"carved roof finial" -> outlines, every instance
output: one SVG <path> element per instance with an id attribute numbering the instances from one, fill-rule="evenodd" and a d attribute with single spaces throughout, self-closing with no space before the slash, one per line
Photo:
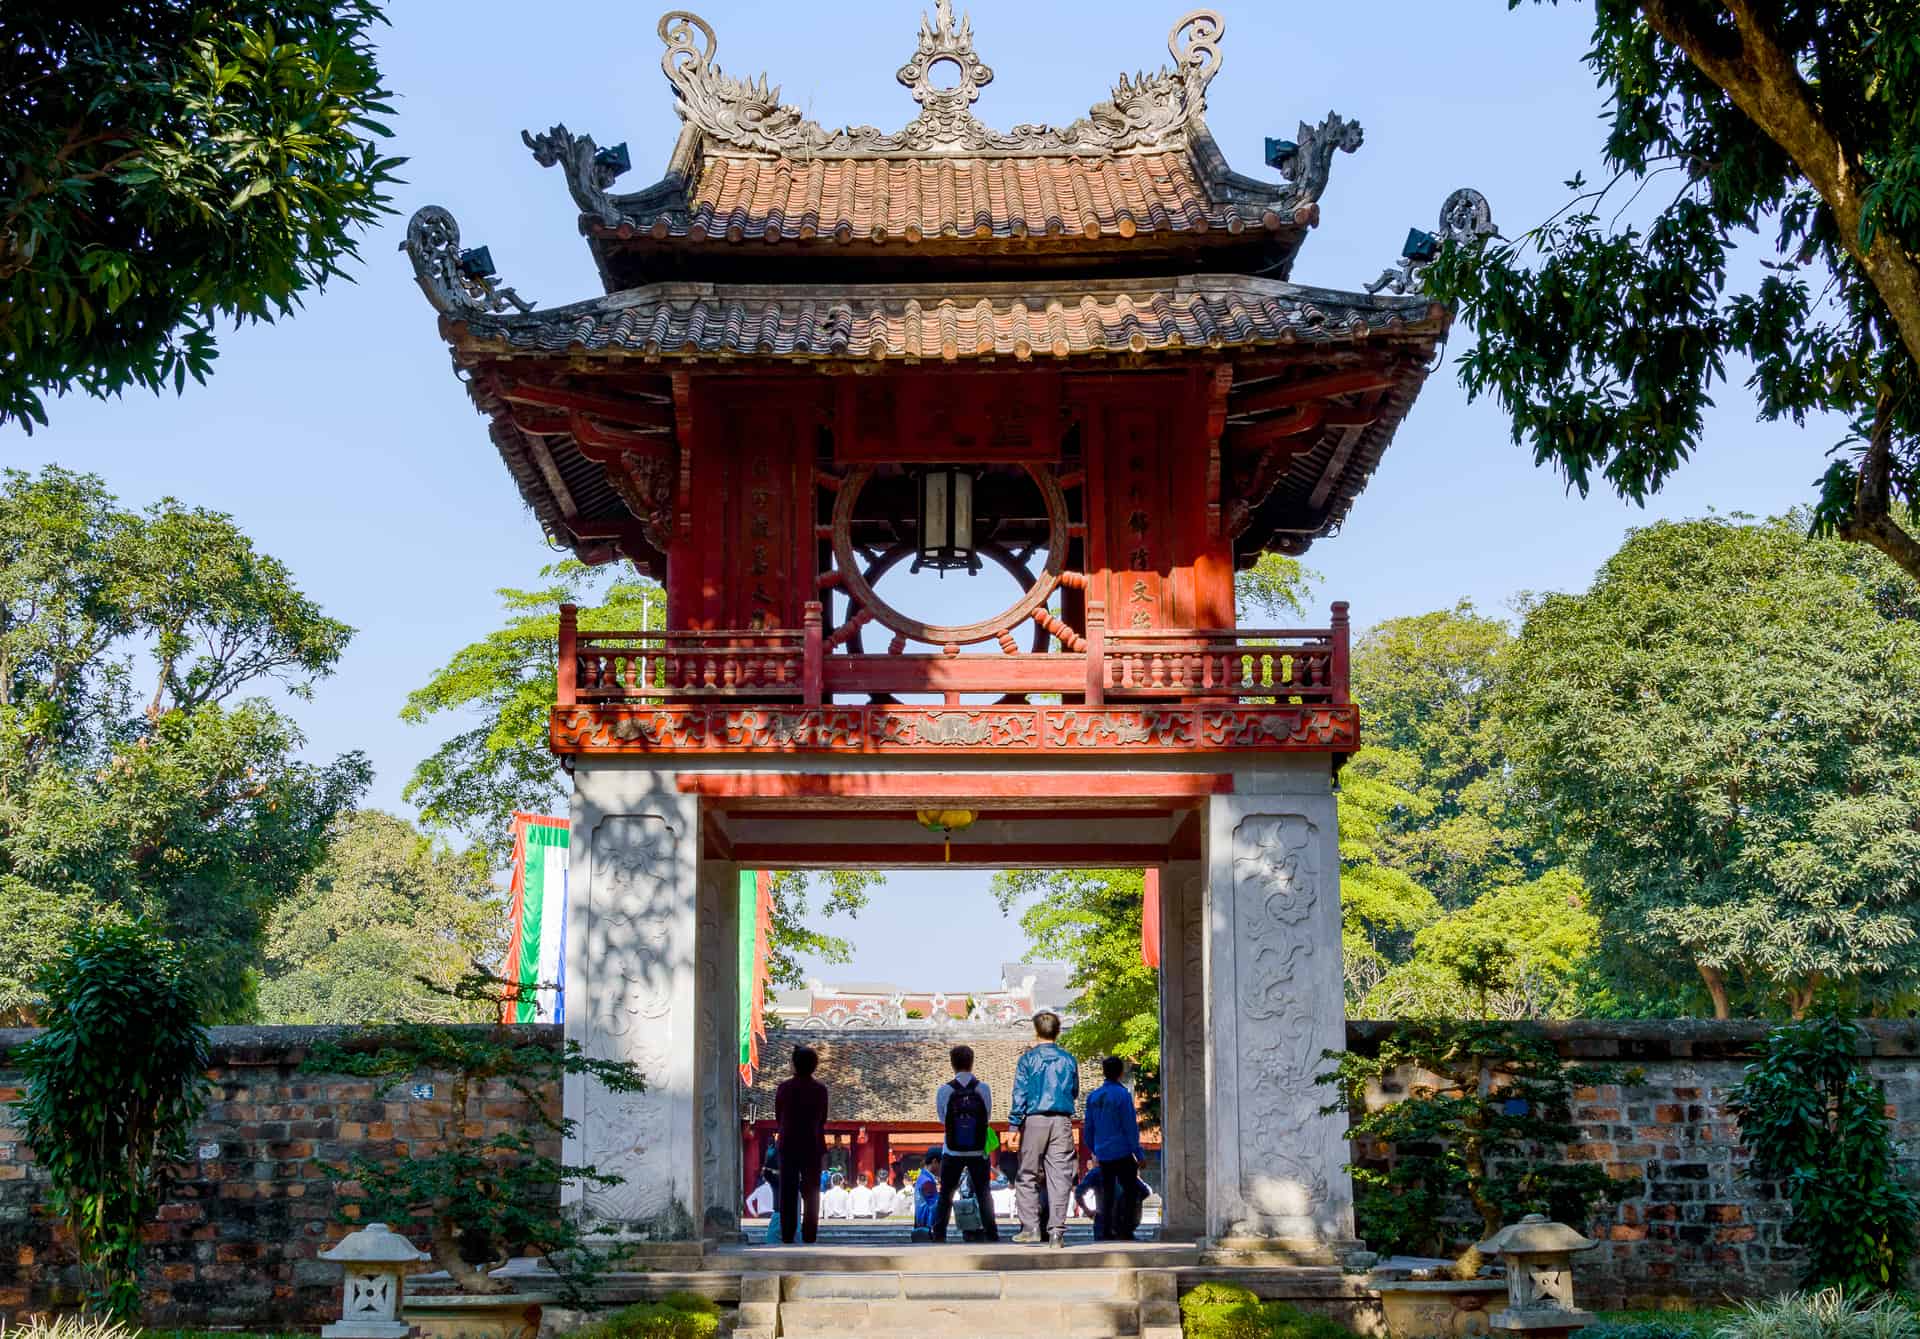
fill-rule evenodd
<path id="1" fill-rule="evenodd" d="M 976 54 L 970 16 L 955 17 L 951 0 L 936 0 L 932 14 L 922 12 L 916 51 L 896 74 L 921 108 L 916 119 L 891 134 L 866 125 L 830 132 L 780 100 L 780 90 L 765 77 L 744 80 L 724 74 L 714 58 L 717 44 L 712 27 L 690 11 L 671 11 L 661 17 L 658 32 L 666 47 L 661 66 L 677 94 L 679 113 L 715 141 L 735 149 L 801 156 L 1013 155 L 1018 154 L 1094 155 L 1180 146 L 1205 105 L 1205 90 L 1220 68 L 1224 20 L 1213 10 L 1194 10 L 1176 23 L 1167 40 L 1174 66 L 1120 78 L 1108 99 L 1068 126 L 1021 125 L 1002 133 L 979 122 L 970 109 L 994 73 Z"/>
<path id="2" fill-rule="evenodd" d="M 973 118 L 970 108 L 979 95 L 979 89 L 993 80 L 993 72 L 974 51 L 970 17 L 964 14 L 956 26 L 950 0 L 937 0 L 932 20 L 922 11 L 918 45 L 913 57 L 897 71 L 898 82 L 909 88 L 922 109 L 916 121 L 901 134 L 926 141 L 921 147 L 960 145 L 977 135 L 990 133 Z M 935 71 L 950 66 L 957 73 L 951 86 L 935 83 Z"/>

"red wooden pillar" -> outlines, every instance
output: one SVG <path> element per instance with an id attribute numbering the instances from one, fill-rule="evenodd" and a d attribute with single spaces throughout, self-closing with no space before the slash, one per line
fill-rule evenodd
<path id="1" fill-rule="evenodd" d="M 564 707 L 574 705 L 577 700 L 577 606 L 564 602 L 560 607 L 557 655 L 557 704 Z"/>
<path id="2" fill-rule="evenodd" d="M 759 1130 L 750 1122 L 743 1125 L 743 1150 L 742 1165 L 744 1177 L 743 1196 L 750 1194 L 761 1178 L 762 1168 L 762 1140 Z"/>
<path id="3" fill-rule="evenodd" d="M 1350 635 L 1348 602 L 1337 601 L 1332 604 L 1332 641 L 1330 670 L 1332 701 L 1336 705 L 1350 703 Z"/>

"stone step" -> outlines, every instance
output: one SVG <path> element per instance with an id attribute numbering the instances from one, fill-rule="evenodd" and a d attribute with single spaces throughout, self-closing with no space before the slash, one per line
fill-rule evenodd
<path id="1" fill-rule="evenodd" d="M 1049 1339 L 1128 1339 L 1139 1334 L 1139 1306 L 1132 1300 L 1064 1300 L 1030 1299 L 983 1301 L 913 1298 L 888 1300 L 792 1301 L 779 1306 L 779 1331 L 782 1336 L 836 1339 L 840 1336 L 858 1336 L 865 1339 Z"/>
<path id="2" fill-rule="evenodd" d="M 1058 1250 L 1037 1246 L 970 1244 L 882 1246 L 828 1246 L 823 1242 L 812 1247 L 727 1246 L 710 1250 L 705 1261 L 706 1269 L 750 1273 L 951 1273 L 993 1271 L 1087 1269 L 1093 1270 L 1194 1268 L 1201 1264 L 1199 1247 L 1189 1243 L 1089 1243 Z"/>
<path id="3" fill-rule="evenodd" d="M 1012 1270 L 1008 1271 L 812 1273 L 785 1275 L 782 1280 L 782 1301 L 905 1300 L 1013 1301 L 1018 1300 L 1135 1300 L 1134 1272 L 1109 1269 Z"/>

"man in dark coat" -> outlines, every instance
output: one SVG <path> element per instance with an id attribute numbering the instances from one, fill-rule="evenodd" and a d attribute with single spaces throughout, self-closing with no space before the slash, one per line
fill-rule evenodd
<path id="1" fill-rule="evenodd" d="M 777 1086 L 775 1104 L 781 1170 L 779 1196 L 782 1243 L 792 1245 L 799 1227 L 803 1243 L 812 1244 L 817 1238 L 820 1203 L 820 1176 L 826 1149 L 826 1128 L 829 1098 L 827 1088 L 813 1077 L 820 1059 L 812 1047 L 797 1046 L 792 1057 L 794 1075 Z M 800 1210 L 804 1202 L 804 1223 Z"/>

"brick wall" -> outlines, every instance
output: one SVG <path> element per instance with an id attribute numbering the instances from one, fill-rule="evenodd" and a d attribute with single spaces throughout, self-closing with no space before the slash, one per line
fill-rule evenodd
<path id="1" fill-rule="evenodd" d="M 1605 1164 L 1611 1174 L 1642 1177 L 1641 1190 L 1592 1226 L 1604 1244 L 1576 1260 L 1582 1304 L 1596 1307 L 1653 1306 L 1786 1290 L 1797 1280 L 1801 1254 L 1781 1240 L 1788 1212 L 1771 1187 L 1743 1175 L 1747 1158 L 1723 1099 L 1762 1048 L 1768 1028 L 1761 1023 L 1685 1020 L 1652 1022 L 1585 1021 L 1539 1025 L 1567 1059 L 1638 1070 L 1638 1082 L 1578 1090 L 1574 1115 L 1584 1132 L 1571 1157 Z M 1872 1073 L 1883 1084 L 1910 1183 L 1920 1177 L 1920 1022 L 1869 1023 Z M 1350 1022 L 1349 1047 L 1366 1050 L 1391 1024 Z"/>
<path id="2" fill-rule="evenodd" d="M 310 1327 L 337 1315 L 338 1267 L 313 1258 L 347 1229 L 335 1221 L 339 1193 L 319 1166 L 358 1153 L 399 1156 L 433 1146 L 447 1113 L 445 1076 L 422 1073 L 386 1091 L 366 1080 L 300 1072 L 299 1065 L 319 1035 L 346 1040 L 337 1028 L 231 1028 L 215 1030 L 214 1099 L 194 1145 L 219 1147 L 188 1166 L 149 1237 L 149 1322 L 161 1325 L 244 1326 L 256 1330 Z M 1582 1091 L 1576 1113 L 1585 1135 L 1572 1154 L 1644 1180 L 1640 1192 L 1595 1226 L 1605 1243 L 1580 1261 L 1581 1296 L 1592 1306 L 1654 1305 L 1784 1289 L 1795 1280 L 1798 1253 L 1783 1244 L 1784 1208 L 1765 1186 L 1748 1181 L 1723 1097 L 1765 1041 L 1760 1023 L 1568 1022 L 1542 1026 L 1566 1057 L 1640 1069 L 1639 1082 Z M 0 1320 L 70 1300 L 77 1286 L 70 1252 L 38 1209 L 44 1188 L 0 1110 Z M 1896 1134 L 1910 1152 L 1920 1151 L 1920 1023 L 1871 1024 L 1872 1067 L 1896 1116 Z M 502 1085 L 482 1093 L 480 1113 L 493 1128 L 518 1127 L 526 1117 L 521 1098 Z M 0 1031 L 0 1104 L 16 1096 L 19 1080 L 6 1055 L 30 1033 Z M 1349 1023 L 1349 1045 L 1366 1050 L 1390 1024 Z M 531 1028 L 525 1034 L 558 1045 L 557 1028 Z M 434 1083 L 433 1099 L 412 1097 L 413 1082 Z M 371 1047 L 377 1032 L 347 1043 Z"/>
<path id="3" fill-rule="evenodd" d="M 215 1028 L 212 1101 L 193 1142 L 197 1158 L 185 1167 L 147 1237 L 147 1320 L 154 1325 L 242 1326 L 259 1331 L 309 1326 L 338 1318 L 340 1266 L 313 1258 L 350 1229 L 336 1220 L 342 1190 L 322 1172 L 322 1163 L 341 1163 L 355 1153 L 400 1157 L 434 1148 L 450 1111 L 445 1075 L 422 1072 L 396 1084 L 299 1071 L 312 1042 L 324 1036 L 355 1048 L 377 1045 L 377 1032 L 349 1039 L 340 1028 Z M 14 1315 L 69 1303 L 80 1286 L 70 1245 L 41 1212 L 44 1184 L 0 1106 L 0 1325 Z M 525 1100 L 503 1084 L 487 1085 L 473 1108 L 490 1132 L 525 1126 Z M 7 1054 L 32 1033 L 0 1029 L 0 1104 L 17 1097 L 21 1078 Z M 558 1028 L 534 1027 L 514 1031 L 557 1046 Z M 432 1097 L 414 1095 L 414 1084 L 432 1084 Z"/>

